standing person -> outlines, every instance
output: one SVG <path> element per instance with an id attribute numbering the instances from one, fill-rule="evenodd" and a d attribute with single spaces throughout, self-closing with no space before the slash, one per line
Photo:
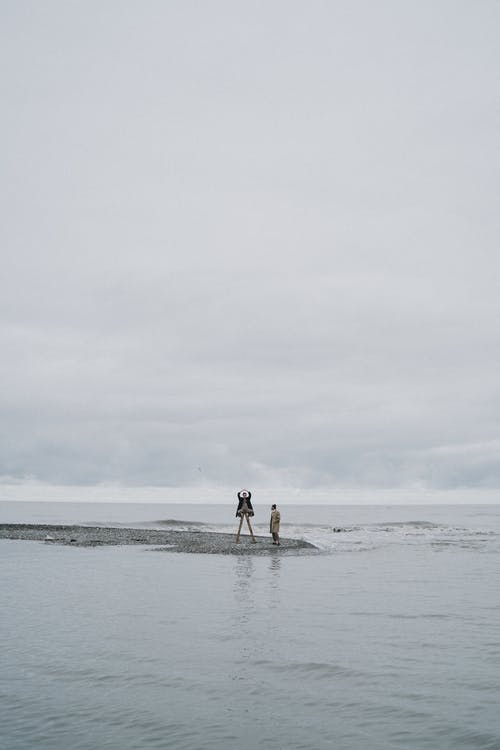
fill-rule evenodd
<path id="1" fill-rule="evenodd" d="M 250 517 L 255 515 L 251 503 L 251 493 L 247 490 L 241 490 L 238 494 L 238 504 L 236 514 L 240 519 L 239 527 L 237 532 L 236 543 L 239 543 L 240 539 L 240 535 L 243 523 L 245 519 L 250 533 L 252 543 L 257 543 L 250 523 Z"/>
<path id="2" fill-rule="evenodd" d="M 273 541 L 272 543 L 279 546 L 280 544 L 279 538 L 280 522 L 280 513 L 277 509 L 275 503 L 271 507 L 270 528 L 270 532 L 272 535 Z"/>

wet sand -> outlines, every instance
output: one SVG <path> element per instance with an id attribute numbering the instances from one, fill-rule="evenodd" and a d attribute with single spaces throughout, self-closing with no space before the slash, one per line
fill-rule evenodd
<path id="1" fill-rule="evenodd" d="M 156 551 L 215 554 L 256 555 L 281 554 L 309 554 L 318 552 L 317 547 L 303 540 L 280 538 L 280 546 L 273 545 L 270 537 L 256 536 L 256 544 L 252 543 L 250 537 L 246 535 L 240 536 L 240 542 L 236 544 L 236 533 L 231 534 L 207 532 L 197 532 L 109 527 L 19 524 L 0 524 L 0 539 L 6 539 L 36 541 L 80 547 L 95 547 L 109 545 L 153 545 Z"/>

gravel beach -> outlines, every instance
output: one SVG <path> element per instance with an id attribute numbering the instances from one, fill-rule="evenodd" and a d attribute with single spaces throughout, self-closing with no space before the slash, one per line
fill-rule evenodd
<path id="1" fill-rule="evenodd" d="M 250 536 L 242 535 L 239 543 L 235 543 L 236 533 L 231 534 L 195 531 L 180 531 L 111 527 L 99 527 L 55 525 L 13 524 L 0 524 L 0 539 L 6 539 L 36 541 L 80 547 L 94 547 L 108 545 L 153 545 L 157 551 L 192 553 L 246 555 L 293 554 L 311 554 L 319 551 L 311 544 L 302 540 L 282 538 L 280 546 L 273 546 L 270 537 L 256 536 L 256 544 L 251 543 Z"/>

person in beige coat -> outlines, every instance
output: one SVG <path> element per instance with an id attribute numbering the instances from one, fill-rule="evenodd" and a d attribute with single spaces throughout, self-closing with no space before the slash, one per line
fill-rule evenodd
<path id="1" fill-rule="evenodd" d="M 280 524 L 280 513 L 277 509 L 275 503 L 271 507 L 270 532 L 272 535 L 273 541 L 272 543 L 279 546 L 280 544 L 279 536 Z"/>

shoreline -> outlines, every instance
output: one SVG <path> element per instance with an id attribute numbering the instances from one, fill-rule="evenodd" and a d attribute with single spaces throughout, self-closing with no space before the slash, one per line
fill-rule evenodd
<path id="1" fill-rule="evenodd" d="M 255 536 L 256 544 L 251 543 L 249 535 L 242 535 L 239 543 L 236 543 L 236 533 L 227 533 L 192 531 L 162 530 L 96 526 L 33 524 L 0 524 L 0 539 L 36 541 L 75 547 L 86 547 L 140 545 L 154 546 L 156 551 L 188 553 L 250 555 L 287 554 L 313 554 L 319 552 L 318 548 L 304 540 L 281 538 L 279 547 L 272 545 L 271 537 Z"/>

